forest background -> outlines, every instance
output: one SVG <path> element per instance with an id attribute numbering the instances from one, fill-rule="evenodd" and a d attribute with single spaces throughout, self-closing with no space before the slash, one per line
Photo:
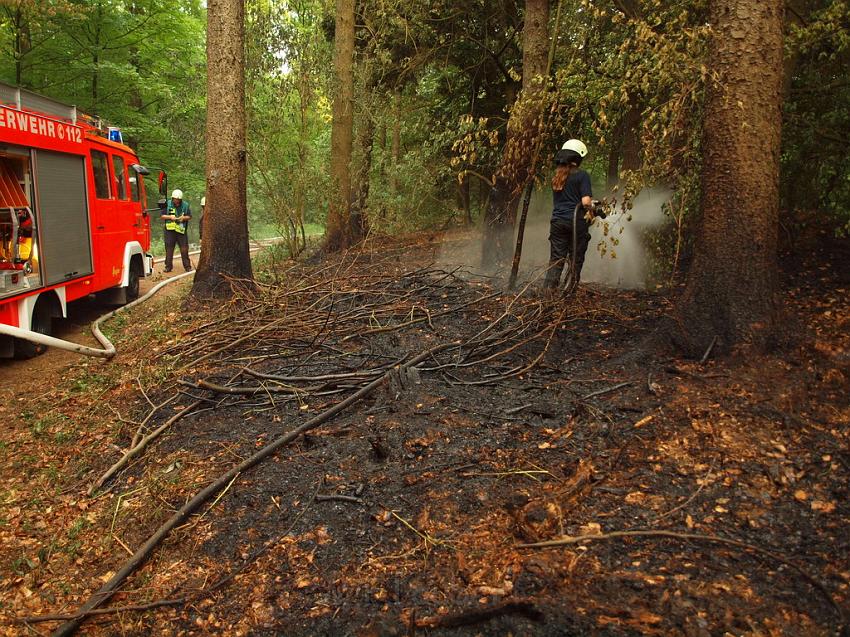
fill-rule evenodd
<path id="1" fill-rule="evenodd" d="M 510 0 L 365 0 L 356 4 L 354 143 L 352 161 L 352 214 L 367 219 L 370 232 L 388 234 L 481 220 L 506 139 L 508 117 L 522 91 L 524 3 Z M 540 156 L 532 168 L 545 179 L 551 153 L 568 137 L 581 137 L 592 149 L 590 166 L 596 193 L 615 192 L 623 204 L 645 184 L 662 185 L 674 193 L 666 211 L 672 223 L 654 237 L 657 262 L 667 272 L 688 259 L 692 220 L 699 209 L 703 96 L 710 81 L 706 0 L 566 0 L 550 12 L 550 32 L 555 34 Z M 2 0 L 0 14 L 0 79 L 70 103 L 119 127 L 145 163 L 169 172 L 170 186 L 183 189 L 196 211 L 204 191 L 205 56 L 206 10 L 201 0 Z M 322 231 L 328 209 L 335 8 L 332 2 L 315 0 L 248 0 L 246 5 L 249 219 L 253 237 L 283 234 L 290 255 L 302 251 L 308 235 Z M 781 187 L 783 239 L 792 240 L 803 223 L 823 223 L 840 233 L 850 230 L 850 139 L 850 6 L 845 0 L 791 0 L 787 3 Z M 736 149 L 729 148 L 729 165 L 734 170 Z M 739 210 L 743 224 L 749 211 Z"/>

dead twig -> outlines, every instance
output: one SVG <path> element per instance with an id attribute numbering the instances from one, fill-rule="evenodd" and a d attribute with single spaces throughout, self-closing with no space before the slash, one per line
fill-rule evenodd
<path id="1" fill-rule="evenodd" d="M 604 389 L 589 393 L 581 398 L 582 401 L 616 391 L 623 388 L 631 385 L 633 381 L 627 381 Z"/>
<path id="2" fill-rule="evenodd" d="M 174 599 L 160 600 L 145 604 L 130 605 L 99 609 L 101 608 L 92 609 L 84 613 L 70 614 L 60 614 L 20 617 L 9 620 L 9 624 L 30 624 L 59 621 L 64 621 L 81 620 L 91 616 L 96 616 L 120 613 L 124 612 L 145 611 L 167 606 L 173 606 L 182 604 L 190 600 L 190 597 L 183 597 Z"/>
<path id="3" fill-rule="evenodd" d="M 718 336 L 715 335 L 709 345 L 707 349 L 702 357 L 700 361 L 700 365 L 704 365 L 708 359 L 718 340 Z"/>
<path id="4" fill-rule="evenodd" d="M 281 384 L 269 386 L 264 385 L 258 386 L 239 386 L 233 387 L 225 386 L 205 380 L 199 380 L 196 385 L 197 387 L 218 393 L 234 395 L 252 395 L 266 393 L 282 393 L 298 395 L 311 391 L 316 391 L 324 388 L 324 386 L 320 386 L 300 388 Z"/>
<path id="5" fill-rule="evenodd" d="M 143 395 L 151 405 L 151 409 L 147 415 L 138 426 L 131 442 L 130 448 L 135 447 L 141 439 L 148 423 L 159 410 L 176 400 L 179 394 L 176 394 L 172 396 L 158 405 L 154 405 L 142 390 Z"/>
<path id="6" fill-rule="evenodd" d="M 353 503 L 361 504 L 365 501 L 362 498 L 351 496 L 336 494 L 319 494 L 315 496 L 315 502 L 336 501 L 350 502 Z"/>
<path id="7" fill-rule="evenodd" d="M 708 477 L 714 469 L 714 461 L 713 459 L 711 465 L 708 469 L 702 482 L 692 495 L 683 502 L 664 513 L 657 515 L 651 523 L 655 523 L 664 518 L 667 517 L 689 505 L 699 494 L 708 483 Z"/>
<path id="8" fill-rule="evenodd" d="M 164 431 L 178 420 L 193 410 L 203 402 L 199 400 L 192 403 L 173 416 L 155 430 L 140 440 L 136 446 L 128 450 L 121 459 L 109 468 L 89 489 L 88 494 L 90 495 L 99 488 L 114 475 L 128 464 L 130 460 L 137 456 L 154 440 Z"/>

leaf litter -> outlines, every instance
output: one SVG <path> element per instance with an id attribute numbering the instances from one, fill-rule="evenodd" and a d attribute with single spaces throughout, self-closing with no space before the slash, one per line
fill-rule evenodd
<path id="1" fill-rule="evenodd" d="M 420 238 L 395 251 L 387 246 L 289 272 L 289 285 L 210 311 L 187 309 L 180 338 L 158 339 L 157 304 L 132 316 L 147 336 L 123 342 L 122 367 L 74 363 L 49 395 L 4 404 L 13 423 L 2 448 L 2 619 L 72 614 L 174 510 L 214 479 L 278 436 L 391 369 L 403 357 L 445 342 L 450 348 L 419 365 L 416 374 L 391 377 L 377 392 L 241 475 L 169 537 L 105 606 L 126 610 L 93 615 L 83 626 L 87 634 L 144 633 L 435 635 L 679 634 L 830 635 L 839 623 L 834 606 L 846 610 L 850 571 L 847 540 L 849 451 L 848 284 L 831 269 L 817 270 L 817 284 L 788 288 L 785 308 L 795 324 L 809 327 L 766 356 L 747 353 L 703 364 L 678 359 L 657 339 L 657 327 L 670 311 L 669 299 L 656 294 L 585 289 L 567 303 L 545 303 L 529 289 L 517 297 L 463 271 L 431 266 L 434 245 Z M 657 538 L 626 537 L 537 550 L 518 545 L 642 529 L 706 535 L 754 544 L 806 569 L 823 591 L 782 563 L 732 546 Z M 174 402 L 151 416 L 146 432 L 198 399 L 202 406 L 182 417 L 97 492 L 86 491 L 129 447 L 150 410 L 176 394 Z M 235 395 L 202 388 L 198 381 L 240 390 Z M 3 634 L 22 634 L 30 628 L 7 622 Z"/>

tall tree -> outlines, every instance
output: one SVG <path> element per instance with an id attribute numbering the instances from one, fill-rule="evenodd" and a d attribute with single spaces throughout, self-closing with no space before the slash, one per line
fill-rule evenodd
<path id="1" fill-rule="evenodd" d="M 250 285 L 253 281 L 248 239 L 246 187 L 245 52 L 244 28 L 245 14 L 244 0 L 209 0 L 207 27 L 207 94 L 206 161 L 207 199 L 203 247 L 191 294 L 196 300 L 230 296 L 233 289 L 229 279 Z"/>
<path id="2" fill-rule="evenodd" d="M 750 342 L 760 347 L 767 343 L 774 325 L 779 197 L 778 187 L 783 77 L 783 0 L 712 0 L 710 14 L 713 32 L 709 65 L 716 77 L 707 90 L 704 119 L 701 218 L 696 240 L 694 260 L 689 272 L 686 289 L 677 307 L 680 329 L 676 339 L 685 350 L 695 355 L 705 350 L 716 336 L 724 347 Z"/>
<path id="3" fill-rule="evenodd" d="M 353 140 L 353 65 L 354 43 L 354 0 L 336 0 L 336 9 L 334 47 L 334 61 L 335 81 L 332 111 L 333 117 L 331 137 L 331 196 L 328 210 L 325 248 L 331 252 L 347 248 L 351 244 L 352 236 L 350 219 L 351 201 L 351 167 Z"/>
<path id="4" fill-rule="evenodd" d="M 523 33 L 523 64 L 522 91 L 520 97 L 514 105 L 508 124 L 508 136 L 500 165 L 495 173 L 485 215 L 482 251 L 482 263 L 489 268 L 509 255 L 510 246 L 510 236 L 521 191 L 531 175 L 534 151 L 537 140 L 538 130 L 545 106 L 540 96 L 545 92 L 549 45 L 548 31 L 549 13 L 549 0 L 526 0 Z"/>

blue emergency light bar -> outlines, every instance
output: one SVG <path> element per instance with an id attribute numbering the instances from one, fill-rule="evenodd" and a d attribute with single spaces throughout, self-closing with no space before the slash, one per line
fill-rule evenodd
<path id="1" fill-rule="evenodd" d="M 118 127 L 108 127 L 108 139 L 119 143 L 123 143 L 123 139 L 121 131 Z"/>

